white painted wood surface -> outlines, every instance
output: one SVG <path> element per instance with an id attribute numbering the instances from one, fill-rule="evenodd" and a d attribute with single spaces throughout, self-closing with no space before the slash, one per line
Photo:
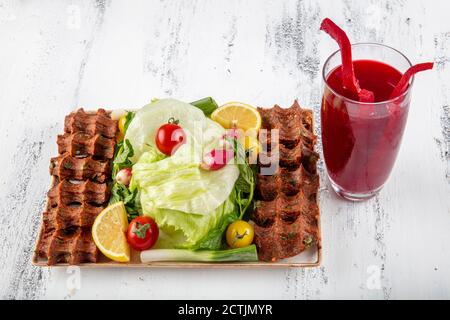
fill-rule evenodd
<path id="1" fill-rule="evenodd" d="M 446 0 L 391 0 L 218 1 L 30 1 L 0 1 L 0 168 L 0 297 L 21 299 L 138 298 L 206 298 L 346 299 L 450 298 L 450 124 L 449 120 L 450 88 L 450 3 Z M 255 105 L 268 106 L 278 103 L 287 106 L 297 97 L 303 105 L 313 107 L 318 118 L 321 94 L 320 71 L 325 58 L 337 47 L 327 36 L 319 32 L 320 21 L 328 15 L 347 29 L 353 42 L 381 42 L 400 49 L 416 63 L 433 59 L 437 62 L 436 70 L 420 76 L 416 81 L 411 112 L 401 151 L 392 177 L 379 196 L 365 203 L 355 204 L 339 200 L 331 191 L 321 164 L 322 182 L 321 200 L 324 258 L 322 268 L 306 270 L 81 270 L 79 288 L 73 280 L 77 270 L 36 268 L 31 266 L 30 259 L 49 181 L 48 168 L 49 158 L 56 154 L 56 135 L 62 131 L 64 115 L 79 106 L 117 108 L 142 106 L 153 97 L 175 97 L 188 101 L 211 95 L 218 101 L 241 100 Z"/>

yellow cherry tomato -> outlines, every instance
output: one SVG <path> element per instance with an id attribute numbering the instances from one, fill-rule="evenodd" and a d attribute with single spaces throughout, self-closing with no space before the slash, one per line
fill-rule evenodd
<path id="1" fill-rule="evenodd" d="M 125 126 L 127 114 L 126 112 L 124 115 L 122 115 L 118 121 L 118 128 L 121 134 L 124 135 L 125 133 Z"/>
<path id="2" fill-rule="evenodd" d="M 246 247 L 252 244 L 254 237 L 254 230 L 252 226 L 246 221 L 238 220 L 229 225 L 226 232 L 226 238 L 228 245 L 232 248 L 241 248 Z"/>

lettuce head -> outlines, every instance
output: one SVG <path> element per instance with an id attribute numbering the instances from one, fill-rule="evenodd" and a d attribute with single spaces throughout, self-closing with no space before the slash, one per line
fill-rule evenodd
<path id="1" fill-rule="evenodd" d="M 230 164 L 217 171 L 205 171 L 199 167 L 203 154 L 210 151 L 217 146 L 219 140 L 225 131 L 222 127 L 204 116 L 203 112 L 191 105 L 172 99 L 163 99 L 150 104 L 138 111 L 128 128 L 125 139 L 129 140 L 134 149 L 131 188 L 138 188 L 140 192 L 140 197 L 143 213 L 155 219 L 161 231 L 161 235 L 157 247 L 177 247 L 211 249 L 218 249 L 222 233 L 227 224 L 237 218 L 234 190 L 235 183 L 239 176 L 239 171 L 235 164 Z M 167 157 L 158 152 L 154 142 L 156 132 L 160 126 L 167 122 L 171 118 L 176 118 L 186 134 L 186 143 L 179 148 L 172 157 Z"/>

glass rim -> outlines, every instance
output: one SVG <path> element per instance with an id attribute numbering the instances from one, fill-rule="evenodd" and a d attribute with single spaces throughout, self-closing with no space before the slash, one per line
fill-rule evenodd
<path id="1" fill-rule="evenodd" d="M 323 67 L 322 72 L 322 77 L 325 84 L 330 91 L 335 95 L 347 101 L 358 104 L 363 105 L 371 106 L 384 105 L 388 104 L 405 97 L 411 90 L 414 82 L 415 76 L 411 78 L 409 86 L 406 91 L 399 96 L 394 98 L 378 102 L 372 102 L 374 103 L 367 102 L 363 102 L 348 98 L 338 93 L 328 84 L 327 80 L 327 76 L 329 76 L 325 74 L 325 67 L 329 64 L 331 59 L 339 53 L 341 52 L 341 49 L 338 49 L 329 56 L 326 60 Z M 400 51 L 390 46 L 384 44 L 371 42 L 364 42 L 362 43 L 356 43 L 351 45 L 352 47 L 363 46 L 375 46 L 382 47 L 388 49 L 397 53 L 406 60 L 410 67 L 414 66 L 410 60 L 409 60 L 407 56 Z"/>

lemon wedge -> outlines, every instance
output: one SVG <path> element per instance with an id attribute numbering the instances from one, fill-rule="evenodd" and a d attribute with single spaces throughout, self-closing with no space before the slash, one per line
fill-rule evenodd
<path id="1" fill-rule="evenodd" d="M 214 111 L 211 116 L 212 120 L 217 122 L 222 125 L 226 129 L 231 129 L 235 127 L 241 129 L 245 131 L 250 130 L 255 130 L 256 132 L 260 129 L 261 125 L 261 118 L 259 113 L 256 108 L 244 103 L 238 102 L 231 102 L 222 106 Z"/>
<path id="2" fill-rule="evenodd" d="M 97 217 L 94 222 L 92 229 L 93 240 L 101 252 L 107 257 L 118 262 L 130 262 L 130 249 L 125 233 L 128 227 L 128 221 L 125 207 L 123 202 L 119 202 L 105 208 Z"/>

